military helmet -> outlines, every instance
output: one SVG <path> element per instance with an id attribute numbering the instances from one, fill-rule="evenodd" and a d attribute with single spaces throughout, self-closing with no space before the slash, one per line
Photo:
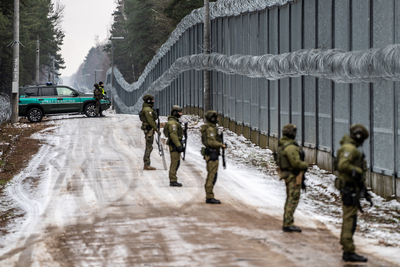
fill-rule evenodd
<path id="1" fill-rule="evenodd" d="M 153 99 L 154 101 L 154 96 L 153 96 L 149 94 L 148 94 L 144 96 L 143 99 L 144 102 L 149 103 L 151 104 L 152 102 Z"/>
<path id="2" fill-rule="evenodd" d="M 217 112 L 213 110 L 208 110 L 205 116 L 205 117 L 207 121 L 213 123 L 217 123 L 218 116 Z"/>
<path id="3" fill-rule="evenodd" d="M 297 133 L 297 129 L 296 125 L 292 124 L 286 124 L 282 129 L 282 134 L 285 136 L 289 137 L 291 139 L 295 139 Z"/>
<path id="4" fill-rule="evenodd" d="M 178 114 L 181 113 L 183 109 L 179 106 L 178 105 L 174 105 L 171 110 L 170 114 L 172 115 L 170 116 L 174 116 L 178 118 L 182 115 Z"/>
<path id="5" fill-rule="evenodd" d="M 357 142 L 361 144 L 365 141 L 364 140 L 368 138 L 369 136 L 369 132 L 364 125 L 358 123 L 356 124 L 351 125 L 350 130 L 350 137 L 356 141 Z"/>

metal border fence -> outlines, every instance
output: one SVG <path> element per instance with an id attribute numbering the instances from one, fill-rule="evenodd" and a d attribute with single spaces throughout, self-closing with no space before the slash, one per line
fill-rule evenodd
<path id="1" fill-rule="evenodd" d="M 0 126 L 5 122 L 10 119 L 12 114 L 12 110 L 11 105 L 10 98 L 7 94 L 3 93 L 0 93 Z"/>
<path id="2" fill-rule="evenodd" d="M 253 78 L 240 74 L 227 74 L 222 71 L 213 70 L 211 75 L 212 97 L 212 108 L 225 118 L 262 135 L 279 138 L 282 125 L 291 122 L 299 127 L 298 141 L 305 147 L 329 153 L 334 156 L 340 145 L 339 141 L 352 123 L 363 123 L 372 132 L 369 141 L 362 148 L 372 172 L 396 178 L 400 176 L 399 153 L 400 149 L 399 112 L 399 67 L 395 62 L 378 53 L 375 58 L 370 58 L 371 66 L 354 70 L 344 68 L 342 75 L 344 78 L 358 72 L 356 76 L 364 79 L 333 81 L 334 73 L 325 72 L 326 76 L 298 75 L 287 74 L 286 78 Z M 335 62 L 327 60 L 332 56 L 322 52 L 334 49 L 351 51 L 353 55 L 358 55 L 356 51 L 367 51 L 373 47 L 377 51 L 398 43 L 400 35 L 400 3 L 395 0 L 304 0 L 302 1 L 255 1 L 259 2 L 275 2 L 274 5 L 254 8 L 250 10 L 247 6 L 240 11 L 240 2 L 246 6 L 250 1 L 236 1 L 235 12 L 219 16 L 212 16 L 211 27 L 212 52 L 227 56 L 244 55 L 255 56 L 292 54 L 304 50 L 321 52 L 313 60 L 324 67 L 335 69 Z M 192 56 L 202 54 L 203 40 L 203 24 L 197 20 L 188 26 L 163 50 L 162 55 L 158 54 L 145 74 L 135 85 L 127 84 L 120 73 L 116 70 L 114 89 L 107 85 L 121 105 L 116 106 L 118 112 L 127 113 L 136 113 L 134 108 L 123 110 L 121 106 L 132 107 L 141 103 L 141 95 L 153 88 L 161 114 L 167 115 L 172 105 L 177 104 L 183 107 L 203 108 L 203 74 L 199 66 L 209 69 L 209 59 L 189 68 L 174 64 L 178 59 Z M 237 60 L 231 63 L 241 69 L 252 62 L 244 60 Z M 180 67 L 183 67 L 169 76 L 170 82 L 159 78 L 167 72 Z M 380 74 L 390 68 L 394 71 L 390 79 L 382 79 Z M 337 60 L 346 66 L 348 58 L 342 57 Z M 278 65 L 277 73 L 291 65 L 289 59 L 289 66 Z M 381 62 L 381 67 L 375 68 L 374 64 Z M 393 187 L 396 192 L 396 182 L 394 178 Z M 390 52 L 394 59 L 398 60 L 397 56 Z M 358 58 L 365 58 L 368 52 Z M 155 91 L 155 87 L 164 89 Z"/>

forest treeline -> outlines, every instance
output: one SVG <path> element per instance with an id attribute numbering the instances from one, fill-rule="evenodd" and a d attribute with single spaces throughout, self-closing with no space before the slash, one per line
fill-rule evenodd
<path id="1" fill-rule="evenodd" d="M 36 46 L 38 37 L 40 42 L 40 82 L 48 81 L 48 75 L 52 70 L 52 57 L 55 56 L 55 69 L 60 70 L 64 68 L 65 63 L 60 53 L 61 47 L 63 43 L 64 33 L 61 29 L 61 23 L 64 7 L 61 5 L 50 0 L 20 0 L 20 77 L 19 81 L 20 85 L 35 83 L 36 71 Z M 14 6 L 14 0 L 0 0 L 0 92 L 11 94 L 13 50 L 12 45 L 13 40 Z"/>
<path id="2" fill-rule="evenodd" d="M 125 40 L 114 40 L 113 44 L 114 48 L 114 63 L 123 75 L 126 81 L 130 83 L 135 81 L 139 78 L 148 62 L 151 60 L 163 43 L 164 43 L 180 21 L 193 10 L 204 6 L 204 0 L 118 0 L 116 9 L 113 15 L 114 20 L 110 32 L 111 35 L 117 37 L 123 36 Z M 111 45 L 109 41 L 104 47 L 111 59 Z"/>

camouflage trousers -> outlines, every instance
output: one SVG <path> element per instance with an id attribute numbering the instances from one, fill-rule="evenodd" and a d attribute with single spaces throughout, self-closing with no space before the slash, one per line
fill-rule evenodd
<path id="1" fill-rule="evenodd" d="M 292 174 L 287 178 L 285 179 L 286 189 L 286 193 L 287 195 L 285 204 L 284 209 L 284 213 L 283 226 L 286 227 L 292 226 L 294 222 L 294 212 L 298 205 L 300 197 L 301 185 L 296 184 L 296 177 Z"/>
<path id="2" fill-rule="evenodd" d="M 96 100 L 96 104 L 95 108 L 96 114 L 101 114 L 102 110 L 101 109 L 101 100 L 99 99 L 100 100 Z"/>
<path id="3" fill-rule="evenodd" d="M 355 253 L 355 246 L 353 240 L 353 236 L 357 226 L 357 218 L 358 206 L 351 206 L 343 205 L 343 221 L 340 242 L 342 246 L 343 252 L 348 253 Z"/>
<path id="4" fill-rule="evenodd" d="M 144 131 L 146 142 L 146 146 L 144 155 L 143 159 L 144 163 L 144 166 L 150 166 L 151 162 L 150 157 L 150 155 L 153 149 L 154 135 L 154 129 L 149 130 L 151 131 Z"/>
<path id="5" fill-rule="evenodd" d="M 206 155 L 205 157 L 207 169 L 207 177 L 205 185 L 206 197 L 208 199 L 214 198 L 213 188 L 217 180 L 218 169 L 219 165 L 219 160 L 211 161 L 209 156 Z"/>
<path id="6" fill-rule="evenodd" d="M 172 146 L 169 146 L 170 150 L 171 164 L 170 163 L 169 178 L 170 182 L 177 182 L 178 178 L 177 177 L 177 171 L 180 165 L 181 152 L 173 151 Z"/>

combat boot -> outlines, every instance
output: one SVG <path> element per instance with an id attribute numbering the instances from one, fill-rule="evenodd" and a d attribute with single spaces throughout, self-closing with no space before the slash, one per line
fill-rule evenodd
<path id="1" fill-rule="evenodd" d="M 143 170 L 156 170 L 156 168 L 149 165 L 145 166 L 144 166 Z"/>
<path id="2" fill-rule="evenodd" d="M 221 204 L 221 201 L 217 199 L 213 198 L 209 199 L 206 199 L 206 203 L 209 204 Z"/>
<path id="3" fill-rule="evenodd" d="M 355 253 L 345 253 L 344 251 L 342 258 L 343 260 L 351 262 L 366 262 L 369 260 L 366 257 L 359 255 Z"/>
<path id="4" fill-rule="evenodd" d="M 101 117 L 105 117 L 105 115 L 101 113 L 100 116 Z"/>
<path id="5" fill-rule="evenodd" d="M 293 225 L 292 226 L 284 227 L 283 226 L 283 231 L 286 232 L 302 232 L 302 230 L 300 228 Z"/>
<path id="6" fill-rule="evenodd" d="M 181 183 L 175 182 L 170 182 L 170 186 L 175 187 L 180 187 L 183 185 Z"/>

